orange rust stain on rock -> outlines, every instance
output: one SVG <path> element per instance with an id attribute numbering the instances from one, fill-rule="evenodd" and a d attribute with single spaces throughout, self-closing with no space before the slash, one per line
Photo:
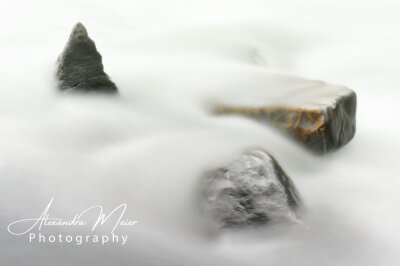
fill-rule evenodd
<path id="1" fill-rule="evenodd" d="M 263 112 L 264 112 L 262 108 L 244 107 L 240 107 L 222 106 L 222 105 L 217 107 L 216 112 L 218 114 L 237 114 L 249 116 L 256 118 L 260 118 L 263 114 Z"/>
<path id="2" fill-rule="evenodd" d="M 325 117 L 324 113 L 320 110 L 300 108 L 284 107 L 268 107 L 264 109 L 267 117 L 275 124 L 284 129 L 290 133 L 294 134 L 296 138 L 303 142 L 307 142 L 312 135 L 319 134 L 323 134 L 325 127 Z"/>
<path id="3" fill-rule="evenodd" d="M 280 106 L 260 107 L 244 107 L 222 106 L 223 105 L 217 107 L 216 112 L 218 114 L 236 114 L 248 116 L 257 119 L 263 118 L 269 121 L 293 135 L 302 142 L 306 143 L 313 135 L 317 135 L 324 134 L 326 121 L 324 113 L 320 110 L 300 108 Z"/>

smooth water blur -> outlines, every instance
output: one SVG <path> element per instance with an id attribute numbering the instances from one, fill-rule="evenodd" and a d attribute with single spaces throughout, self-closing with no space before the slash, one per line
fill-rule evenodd
<path id="1" fill-rule="evenodd" d="M 395 265 L 399 263 L 398 196 L 399 128 L 396 117 L 399 81 L 399 38 L 397 33 L 399 4 L 395 1 L 307 1 L 307 5 L 297 1 L 111 1 L 0 1 L 0 78 L 0 207 L 0 265 L 174 265 Z M 209 100 L 219 90 L 257 88 L 277 73 L 286 73 L 346 85 L 358 93 L 357 133 L 353 141 L 338 152 L 322 157 L 315 157 L 272 129 L 240 117 L 214 117 L 207 113 Z M 201 173 L 230 161 L 248 147 L 260 147 L 270 152 L 292 178 L 302 195 L 306 209 L 302 225 L 210 236 L 196 208 L 196 194 Z M 51 198 L 55 198 L 53 208 L 54 216 L 67 217 L 92 205 L 100 204 L 109 210 L 124 202 L 128 203 L 128 214 L 139 223 L 124 230 L 130 238 L 125 246 L 29 244 L 25 238 L 12 236 L 5 229 L 12 220 L 38 216 Z M 121 94 L 115 98 L 56 94 L 54 76 L 56 58 L 61 51 L 73 26 L 78 20 L 84 23 L 102 55 L 106 71 L 119 88 Z"/>

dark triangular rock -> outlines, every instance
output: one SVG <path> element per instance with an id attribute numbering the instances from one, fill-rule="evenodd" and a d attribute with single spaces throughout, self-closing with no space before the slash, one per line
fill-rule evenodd
<path id="1" fill-rule="evenodd" d="M 58 64 L 57 77 L 59 81 L 59 90 L 70 90 L 86 92 L 94 92 L 115 93 L 117 92 L 117 88 L 104 71 L 103 67 L 101 54 L 97 50 L 94 41 L 89 38 L 86 28 L 81 23 L 77 23 L 73 29 L 65 48 L 58 60 Z"/>

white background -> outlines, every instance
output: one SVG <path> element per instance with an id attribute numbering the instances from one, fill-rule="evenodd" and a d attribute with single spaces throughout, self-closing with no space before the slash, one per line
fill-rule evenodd
<path id="1" fill-rule="evenodd" d="M 116 1 L 49 1 L 0 0 L 0 235 L 0 265 L 312 265 L 399 265 L 399 254 L 399 133 L 398 111 L 400 60 L 400 4 L 396 1 L 299 1 L 291 0 L 269 1 L 180 1 L 176 0 Z M 205 108 L 211 94 L 218 89 L 247 89 L 261 86 L 273 73 L 283 73 L 345 85 L 358 92 L 357 135 L 348 145 L 335 153 L 322 157 L 313 156 L 272 129 L 239 117 L 211 117 Z M 193 203 L 199 176 L 203 171 L 228 162 L 249 146 L 261 147 L 271 152 L 297 185 L 306 207 L 303 225 L 274 233 L 267 229 L 265 234 L 210 237 L 203 231 L 200 218 Z M 13 220 L 37 216 L 54 195 L 54 215 L 69 217 L 91 205 L 101 204 L 110 210 L 124 201 L 129 205 L 129 214 L 140 222 L 128 230 L 129 237 L 127 246 L 30 245 L 24 237 L 13 237 L 6 232 L 6 225 Z M 57 95 L 53 76 L 56 58 L 62 49 L 74 24 L 79 21 L 85 25 L 102 55 L 106 71 L 120 89 L 120 98 L 110 99 Z"/>

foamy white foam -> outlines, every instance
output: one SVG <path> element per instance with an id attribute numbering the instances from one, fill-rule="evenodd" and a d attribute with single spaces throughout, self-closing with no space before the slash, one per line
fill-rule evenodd
<path id="1" fill-rule="evenodd" d="M 306 1 L 283 0 L 274 2 L 253 0 L 189 1 L 84 1 L 17 0 L 2 2 L 0 13 L 0 133 L 0 225 L 0 265 L 160 265 L 164 266 L 195 265 L 355 265 L 399 265 L 400 241 L 398 226 L 399 178 L 398 169 L 400 127 L 396 124 L 400 82 L 398 78 L 399 2 L 386 0 Z M 241 117 L 213 117 L 205 111 L 205 103 L 222 90 L 265 89 L 267 84 L 304 86 L 303 80 L 292 75 L 348 86 L 357 92 L 359 102 L 356 137 L 345 148 L 324 157 L 315 157 L 272 129 Z M 292 178 L 303 198 L 307 209 L 303 225 L 284 229 L 277 228 L 211 238 L 204 231 L 194 197 L 201 172 L 229 163 L 250 145 L 269 151 Z M 128 205 L 128 216 L 138 219 L 138 224 L 123 231 L 130 236 L 125 246 L 28 244 L 25 238 L 10 235 L 5 228 L 13 220 L 37 216 L 54 196 L 53 216 L 66 217 L 91 205 L 101 204 L 108 210 L 125 201 Z M 106 71 L 119 88 L 121 96 L 111 99 L 57 94 L 54 83 L 55 60 L 63 48 L 74 24 L 79 21 L 84 23 L 102 55 Z"/>

